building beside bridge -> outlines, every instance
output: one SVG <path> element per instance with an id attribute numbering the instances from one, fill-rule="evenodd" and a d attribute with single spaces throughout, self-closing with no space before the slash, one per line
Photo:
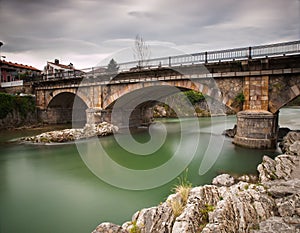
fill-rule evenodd
<path id="1" fill-rule="evenodd" d="M 46 80 L 56 79 L 63 78 L 74 77 L 82 75 L 84 72 L 80 70 L 76 69 L 72 63 L 69 63 L 69 65 L 65 65 L 60 63 L 58 59 L 55 59 L 54 62 L 49 62 L 48 60 L 47 64 L 44 68 L 43 75 L 43 79 Z"/>
<path id="2" fill-rule="evenodd" d="M 26 81 L 33 81 L 33 80 L 41 75 L 41 70 L 38 69 L 34 67 L 27 65 L 15 63 L 3 60 L 0 61 L 1 77 L 1 87 L 3 88 L 8 87 L 23 86 L 25 80 Z"/>

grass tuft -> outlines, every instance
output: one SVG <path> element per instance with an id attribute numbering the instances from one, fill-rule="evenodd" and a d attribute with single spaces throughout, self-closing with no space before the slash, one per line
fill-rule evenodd
<path id="1" fill-rule="evenodd" d="M 170 204 L 171 204 L 171 209 L 172 207 L 173 214 L 175 217 L 176 218 L 182 213 L 184 209 L 184 205 L 181 201 L 177 200 L 172 200 Z"/>
<path id="2" fill-rule="evenodd" d="M 138 226 L 136 221 L 133 221 L 132 224 L 132 226 L 129 231 L 131 233 L 140 233 L 141 231 L 139 227 Z"/>
<path id="3" fill-rule="evenodd" d="M 180 196 L 184 205 L 186 204 L 188 199 L 189 193 L 192 187 L 192 184 L 188 181 L 187 177 L 188 171 L 188 169 L 186 169 L 182 176 L 177 178 L 178 179 L 178 183 L 174 188 L 174 190 L 177 194 L 178 192 Z"/>

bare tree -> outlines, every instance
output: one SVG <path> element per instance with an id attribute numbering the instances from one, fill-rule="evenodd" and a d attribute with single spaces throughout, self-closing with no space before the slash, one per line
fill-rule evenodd
<path id="1" fill-rule="evenodd" d="M 135 41 L 134 44 L 133 53 L 134 51 L 134 59 L 138 61 L 138 68 L 142 68 L 143 66 L 147 65 L 147 60 L 150 59 L 150 52 L 149 45 L 147 45 L 143 38 L 139 35 L 136 35 Z"/>

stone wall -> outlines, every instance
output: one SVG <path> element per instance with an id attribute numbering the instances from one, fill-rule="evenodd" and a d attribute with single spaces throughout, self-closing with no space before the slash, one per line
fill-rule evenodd
<path id="1" fill-rule="evenodd" d="M 240 93 L 243 93 L 243 78 L 239 77 L 227 77 L 225 78 L 215 79 L 217 86 L 221 91 L 224 99 L 228 100 L 228 103 L 227 101 L 223 101 L 229 106 L 234 107 L 234 100 L 236 96 Z"/>
<path id="2" fill-rule="evenodd" d="M 17 94 L 21 93 L 26 94 L 34 94 L 34 90 L 32 85 L 29 83 L 27 83 L 21 86 L 8 87 L 2 88 L 2 91 L 9 94 Z"/>
<path id="3" fill-rule="evenodd" d="M 72 109 L 64 109 L 56 108 L 54 109 L 49 109 L 41 111 L 39 109 L 38 114 L 38 119 L 44 123 L 51 124 L 58 124 L 71 123 L 72 121 Z"/>
<path id="4" fill-rule="evenodd" d="M 283 75 L 271 76 L 270 79 L 269 84 L 270 82 L 269 91 L 269 110 L 274 113 L 280 109 L 280 108 L 286 104 L 287 104 L 298 96 L 300 95 L 300 75 L 294 74 L 292 75 Z"/>
<path id="5" fill-rule="evenodd" d="M 0 119 L 0 129 L 14 128 L 24 126 L 29 126 L 37 123 L 37 117 L 36 112 L 28 112 L 26 116 L 24 116 L 18 111 L 14 109 L 11 113 L 8 113 L 6 117 L 2 119 Z"/>
<path id="6" fill-rule="evenodd" d="M 37 121 L 35 103 L 34 98 L 29 96 L 22 96 L 12 95 L 5 93 L 0 93 L 0 129 L 7 128 L 12 128 L 19 127 L 24 125 L 28 125 L 35 124 Z"/>

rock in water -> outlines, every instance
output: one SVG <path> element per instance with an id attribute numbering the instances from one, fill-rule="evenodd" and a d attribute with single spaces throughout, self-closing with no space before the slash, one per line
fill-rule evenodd
<path id="1" fill-rule="evenodd" d="M 21 138 L 21 141 L 24 141 L 36 143 L 58 143 L 74 141 L 76 140 L 88 138 L 99 136 L 104 136 L 112 134 L 117 132 L 118 131 L 118 127 L 106 122 L 103 122 L 99 124 L 88 124 L 82 129 L 67 129 L 56 131 L 52 131 L 40 134 L 35 136 L 29 137 Z"/>
<path id="2" fill-rule="evenodd" d="M 228 137 L 233 138 L 234 138 L 235 134 L 236 136 L 237 128 L 237 124 L 236 126 L 235 124 L 233 129 L 229 129 L 225 130 L 222 134 Z"/>

